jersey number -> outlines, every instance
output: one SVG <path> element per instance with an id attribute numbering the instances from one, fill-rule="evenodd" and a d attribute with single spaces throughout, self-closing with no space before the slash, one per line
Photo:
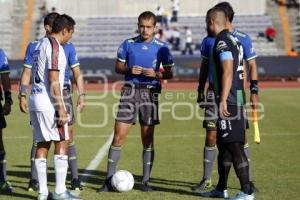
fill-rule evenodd
<path id="1" fill-rule="evenodd" d="M 229 130 L 227 129 L 232 130 L 231 124 L 230 120 L 220 120 L 219 124 L 219 128 L 222 130 Z"/>
<path id="2" fill-rule="evenodd" d="M 39 58 L 35 57 L 32 59 L 34 60 L 33 64 L 33 68 L 35 71 L 34 78 L 33 76 L 33 81 L 35 84 L 39 84 L 41 81 L 41 80 L 38 74 L 38 61 L 37 63 L 38 59 Z"/>
<path id="3" fill-rule="evenodd" d="M 240 72 L 239 77 L 242 81 L 244 78 L 244 69 L 243 56 L 244 52 L 243 54 L 243 47 L 241 45 L 237 45 L 238 50 L 239 54 L 239 59 L 238 63 L 239 63 L 237 70 L 237 72 Z"/>

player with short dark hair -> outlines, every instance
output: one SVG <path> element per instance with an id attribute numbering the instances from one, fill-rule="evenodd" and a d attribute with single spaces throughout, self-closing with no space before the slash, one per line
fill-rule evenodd
<path id="1" fill-rule="evenodd" d="M 173 77 L 172 68 L 174 63 L 168 46 L 154 37 L 156 25 L 156 16 L 151 12 L 147 11 L 140 14 L 138 21 L 138 26 L 139 36 L 125 40 L 120 46 L 118 50 L 118 58 L 116 62 L 116 72 L 125 76 L 125 83 L 122 89 L 119 107 L 115 122 L 114 133 L 114 138 L 108 154 L 108 160 L 106 181 L 99 192 L 106 192 L 111 190 L 109 181 L 116 171 L 116 167 L 120 157 L 120 152 L 130 129 L 136 121 L 138 115 L 139 121 L 141 128 L 141 133 L 143 148 L 143 169 L 142 190 L 146 192 L 153 191 L 149 184 L 150 175 L 154 158 L 154 133 L 155 125 L 159 125 L 158 104 L 158 96 L 161 90 L 160 79 L 169 79 Z M 164 67 L 164 72 L 160 72 L 160 64 Z"/>
<path id="2" fill-rule="evenodd" d="M 199 194 L 205 197 L 211 197 L 228 198 L 227 185 L 227 181 L 231 164 L 233 164 L 236 174 L 239 179 L 241 187 L 241 191 L 232 200 L 250 200 L 254 199 L 254 191 L 249 179 L 249 163 L 243 148 L 245 139 L 245 129 L 246 129 L 244 104 L 245 106 L 244 78 L 243 75 L 244 71 L 243 58 L 243 48 L 239 42 L 226 28 L 226 23 L 227 19 L 224 10 L 218 7 L 214 7 L 208 11 L 206 20 L 207 26 L 216 39 L 213 48 L 213 58 L 216 66 L 215 70 L 216 82 L 214 82 L 214 91 L 217 104 L 219 108 L 219 114 L 217 124 L 217 145 L 219 150 L 218 163 L 219 181 L 215 189 L 209 192 Z"/>
<path id="3" fill-rule="evenodd" d="M 203 127 L 206 128 L 207 134 L 204 151 L 204 159 L 203 163 L 204 169 L 204 174 L 202 179 L 199 184 L 198 184 L 191 189 L 196 190 L 202 190 L 211 187 L 211 177 L 216 151 L 215 144 L 216 146 L 216 118 L 216 114 L 215 104 L 213 100 L 214 99 L 212 89 L 213 91 L 214 76 L 211 74 L 214 70 L 215 65 L 212 58 L 212 50 L 215 40 L 208 32 L 208 36 L 203 39 L 201 46 L 201 52 L 202 58 L 201 71 L 199 75 L 198 97 L 197 102 L 200 103 L 200 107 L 205 108 L 205 119 L 203 122 Z M 244 50 L 243 53 L 243 57 L 247 64 L 249 68 L 250 82 L 250 101 L 253 107 L 255 107 L 259 100 L 258 95 L 258 80 L 257 67 L 255 59 L 257 56 L 253 48 L 251 38 L 246 34 L 233 28 L 231 22 L 233 21 L 234 13 L 232 6 L 227 2 L 221 2 L 214 6 L 223 9 L 226 14 L 228 19 L 226 24 L 229 30 L 240 42 Z M 250 153 L 249 146 L 247 142 L 247 138 L 245 136 L 245 141 L 244 150 L 247 156 L 249 162 L 251 161 L 250 157 Z M 204 105 L 205 97 L 204 93 L 206 80 L 208 77 L 209 85 L 207 92 L 206 101 Z M 247 70 L 244 71 L 245 83 L 246 79 Z M 249 173 L 251 174 L 251 169 L 249 164 Z M 255 187 L 254 186 L 253 182 L 250 183 Z"/>
<path id="4" fill-rule="evenodd" d="M 68 124 L 69 136 L 70 134 L 69 147 L 68 152 L 69 166 L 71 173 L 71 190 L 82 190 L 83 188 L 79 177 L 78 176 L 77 156 L 75 143 L 73 140 L 73 125 L 75 122 L 75 118 L 73 109 L 72 94 L 72 84 L 70 80 L 70 72 L 69 68 L 71 69 L 74 77 L 75 83 L 77 87 L 79 95 L 77 105 L 81 112 L 84 106 L 84 97 L 85 95 L 83 86 L 83 82 L 80 69 L 80 64 L 77 57 L 75 48 L 72 43 L 68 42 L 68 43 L 62 45 L 67 59 L 67 65 L 65 71 L 65 77 L 63 93 L 67 111 L 70 117 Z M 26 98 L 27 92 L 27 88 L 29 84 L 32 70 L 33 56 L 33 52 L 35 48 L 39 41 L 33 41 L 35 42 L 30 42 L 27 48 L 23 66 L 24 66 L 21 78 L 20 85 L 20 92 L 19 96 L 20 102 L 20 111 L 27 113 L 27 102 Z M 28 191 L 37 191 L 38 189 L 37 172 L 34 164 L 35 154 L 36 154 L 37 142 L 33 141 L 31 152 L 31 176 L 28 187 Z M 48 14 L 44 19 L 44 27 L 46 32 L 46 36 L 49 36 L 51 34 L 54 20 L 60 15 L 54 12 Z M 75 25 L 75 21 L 71 17 L 67 16 L 63 19 L 70 20 L 69 27 Z"/>
<path id="5" fill-rule="evenodd" d="M 67 53 L 60 44 L 66 44 L 71 37 L 74 31 L 75 21 L 66 15 L 58 15 L 54 20 L 52 24 L 45 26 L 47 36 L 40 40 L 24 60 L 26 64 L 22 76 L 19 95 L 20 101 L 20 108 L 22 112 L 27 112 L 26 92 L 31 74 L 31 68 L 32 66 L 33 84 L 30 97 L 30 112 L 34 135 L 34 141 L 37 141 L 37 148 L 34 160 L 37 172 L 37 176 L 39 184 L 39 199 L 46 199 L 48 195 L 47 182 L 46 178 L 48 173 L 44 170 L 47 166 L 46 157 L 51 141 L 55 141 L 55 157 L 54 161 L 56 173 L 56 187 L 53 196 L 54 199 L 61 198 L 67 198 L 80 199 L 66 191 L 65 183 L 66 172 L 68 165 L 68 156 L 67 156 L 69 143 L 69 138 L 68 124 L 63 125 L 64 130 L 61 129 L 63 121 L 71 122 L 69 120 L 64 119 L 64 112 L 62 112 L 62 107 L 67 110 L 70 106 L 64 99 L 62 103 L 60 98 L 63 92 L 65 80 L 65 71 L 69 61 Z M 53 105 L 54 110 L 58 113 L 56 119 L 58 124 L 58 128 L 59 139 L 56 135 L 57 129 L 46 126 L 54 119 L 49 117 L 53 111 L 49 105 L 45 106 L 47 102 L 47 95 L 52 100 L 56 100 Z M 44 86 L 47 89 L 47 82 L 52 85 L 53 90 L 43 90 Z M 56 73 L 59 69 L 59 87 L 57 87 Z M 57 31 L 52 32 L 52 27 Z M 84 101 L 80 100 L 83 107 Z M 49 52 L 52 47 L 51 54 Z M 46 64 L 47 69 L 44 69 Z M 40 98 L 45 98 L 44 101 Z M 40 124 L 45 124 L 44 126 Z"/>
<path id="6" fill-rule="evenodd" d="M 0 101 L 4 100 L 3 99 L 3 91 L 4 93 L 4 99 L 5 101 L 3 107 L 1 101 L 0 104 L 0 193 L 6 193 L 10 194 L 13 192 L 13 188 L 10 183 L 7 180 L 6 158 L 6 153 L 3 141 L 3 129 L 6 128 L 6 121 L 4 116 L 10 114 L 11 110 L 11 106 L 13 103 L 11 95 L 11 85 L 9 75 L 10 70 L 7 57 L 2 49 L 0 49 L 0 72 L 2 87 L 0 85 Z"/>

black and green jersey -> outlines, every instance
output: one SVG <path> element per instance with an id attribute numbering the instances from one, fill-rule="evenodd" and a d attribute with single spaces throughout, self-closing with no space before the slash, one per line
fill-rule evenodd
<path id="1" fill-rule="evenodd" d="M 233 75 L 232 84 L 229 95 L 227 99 L 227 105 L 245 105 L 244 79 L 244 75 L 243 54 L 243 49 L 239 41 L 227 30 L 224 30 L 217 35 L 213 49 L 213 58 L 215 62 L 216 68 L 214 72 L 217 80 L 214 84 L 214 89 L 218 103 L 221 94 L 222 84 L 222 78 L 223 72 L 221 62 L 228 59 L 233 60 Z"/>

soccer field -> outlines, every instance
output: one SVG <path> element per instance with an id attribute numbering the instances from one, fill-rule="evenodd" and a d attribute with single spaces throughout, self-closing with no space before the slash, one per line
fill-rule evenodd
<path id="1" fill-rule="evenodd" d="M 123 149 L 118 169 L 126 169 L 134 174 L 136 183 L 133 191 L 126 193 L 110 193 L 100 194 L 95 191 L 100 187 L 105 177 L 107 155 L 103 153 L 107 152 L 107 140 L 112 133 L 114 121 L 113 110 L 119 101 L 110 93 L 104 98 L 99 97 L 104 93 L 88 93 L 87 98 L 87 106 L 83 114 L 77 117 L 77 123 L 75 129 L 79 169 L 80 174 L 85 173 L 84 178 L 86 185 L 80 195 L 84 200 L 105 199 L 131 199 L 151 199 L 155 200 L 176 199 L 180 200 L 195 199 L 203 199 L 196 193 L 192 192 L 190 188 L 200 180 L 202 175 L 202 153 L 205 135 L 200 118 L 203 111 L 199 110 L 195 102 L 195 91 L 172 91 L 164 92 L 161 96 L 162 117 L 161 124 L 157 127 L 155 137 L 155 160 L 153 168 L 151 181 L 155 191 L 151 193 L 144 193 L 139 190 L 142 170 L 142 163 L 141 159 L 142 147 L 139 135 L 139 126 L 133 127 Z M 261 145 L 254 144 L 252 130 L 247 131 L 252 153 L 252 169 L 253 179 L 259 190 L 256 194 L 257 199 L 268 200 L 299 199 L 300 176 L 300 155 L 299 151 L 300 131 L 299 112 L 300 89 L 262 89 L 260 93 L 260 99 L 264 106 L 264 117 L 259 123 L 261 135 Z M 7 117 L 8 127 L 4 130 L 4 134 L 8 166 L 8 178 L 14 187 L 16 192 L 11 196 L 0 195 L 0 199 L 35 199 L 37 194 L 26 191 L 30 168 L 29 162 L 30 150 L 32 142 L 31 129 L 29 125 L 29 116 L 20 112 L 18 108 L 18 102 L 14 93 L 14 102 L 12 114 Z M 232 168 L 228 184 L 230 196 L 238 192 L 239 183 Z M 54 178 L 52 153 L 48 160 L 49 175 L 48 180 L 51 192 L 53 190 Z M 215 161 L 213 176 L 213 183 L 217 184 L 217 165 Z"/>

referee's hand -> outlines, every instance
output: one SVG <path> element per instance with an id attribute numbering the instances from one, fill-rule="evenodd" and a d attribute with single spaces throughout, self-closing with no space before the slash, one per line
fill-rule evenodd
<path id="1" fill-rule="evenodd" d="M 131 73 L 135 75 L 139 75 L 142 74 L 143 70 L 143 67 L 139 66 L 133 66 L 131 70 Z"/>
<path id="2" fill-rule="evenodd" d="M 257 105 L 259 101 L 259 99 L 258 94 L 250 94 L 250 101 L 252 108 L 252 109 L 256 109 Z"/>
<path id="3" fill-rule="evenodd" d="M 143 70 L 143 74 L 148 77 L 154 77 L 152 78 L 156 77 L 156 73 L 153 68 L 144 68 Z"/>

